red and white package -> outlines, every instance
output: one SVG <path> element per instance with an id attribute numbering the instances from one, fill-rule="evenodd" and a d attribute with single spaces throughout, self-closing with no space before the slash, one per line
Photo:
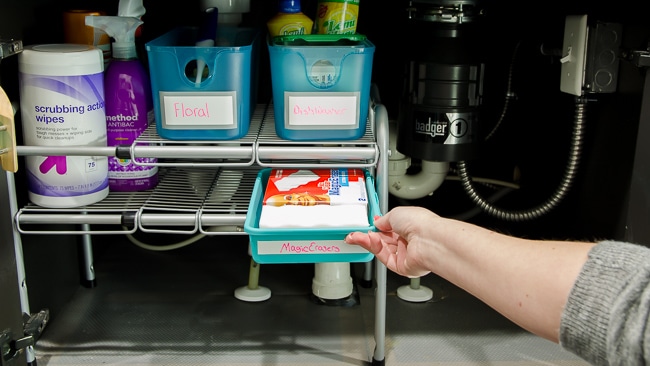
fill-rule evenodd
<path id="1" fill-rule="evenodd" d="M 315 169 L 311 170 L 285 169 L 275 169 L 271 171 L 263 200 L 259 224 L 259 228 L 312 228 L 343 227 L 364 227 L 369 225 L 368 214 L 368 200 L 363 169 L 340 168 L 338 169 Z"/>
<path id="2" fill-rule="evenodd" d="M 263 205 L 282 206 L 286 205 L 311 206 L 323 204 L 334 205 L 360 204 L 367 205 L 368 199 L 365 184 L 364 170 L 351 168 L 338 168 L 336 169 L 316 169 L 310 170 L 300 169 L 275 169 L 271 171 L 263 200 Z"/>

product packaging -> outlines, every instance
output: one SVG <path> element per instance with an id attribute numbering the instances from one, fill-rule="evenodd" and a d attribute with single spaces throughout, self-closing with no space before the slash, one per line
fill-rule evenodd
<path id="1" fill-rule="evenodd" d="M 314 25 L 313 34 L 352 34 L 356 33 L 359 11 L 359 0 L 319 0 L 317 4 L 317 12 Z"/>
<path id="2" fill-rule="evenodd" d="M 277 36 L 298 35 L 311 34 L 313 25 L 313 21 L 301 11 L 301 5 L 300 0 L 279 0 L 278 13 L 267 22 L 267 26 L 270 36 L 274 37 Z"/>
<path id="3" fill-rule="evenodd" d="M 103 73 L 103 55 L 100 49 L 90 45 L 70 44 L 27 45 L 19 55 L 20 105 L 24 144 L 33 146 L 106 146 L 107 142 Z M 26 156 L 28 197 L 32 203 L 45 207 L 57 208 L 78 207 L 98 202 L 109 194 L 107 156 Z"/>
<path id="4" fill-rule="evenodd" d="M 338 168 L 336 169 L 275 169 L 271 171 L 264 195 L 259 225 L 264 228 L 337 227 L 352 227 L 368 225 L 368 194 L 366 190 L 363 170 L 359 169 Z"/>
<path id="5" fill-rule="evenodd" d="M 85 24 L 85 20 L 86 16 L 95 16 L 106 15 L 104 11 L 80 9 L 71 9 L 63 12 L 63 21 L 64 39 L 65 43 L 69 43 L 90 45 L 94 45 L 102 50 L 104 59 L 104 68 L 106 68 L 111 58 L 111 48 L 110 39 L 106 33 L 99 29 L 94 29 Z"/>

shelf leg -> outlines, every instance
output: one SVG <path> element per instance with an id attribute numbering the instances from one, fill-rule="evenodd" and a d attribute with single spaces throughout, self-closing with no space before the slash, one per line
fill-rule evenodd
<path id="1" fill-rule="evenodd" d="M 81 249 L 82 261 L 81 265 L 82 275 L 82 286 L 89 288 L 93 288 L 97 286 L 97 284 L 94 269 L 94 259 L 91 234 L 83 234 L 82 237 Z M 82 229 L 87 232 L 90 231 L 90 224 L 82 224 Z"/>
<path id="2" fill-rule="evenodd" d="M 386 321 L 386 301 L 387 291 L 386 287 L 387 277 L 387 267 L 380 261 L 375 261 L 377 286 L 376 290 L 375 309 L 375 339 L 376 343 L 372 361 L 372 366 L 381 366 L 385 365 Z"/>
<path id="3" fill-rule="evenodd" d="M 374 260 L 372 260 L 365 263 L 364 264 L 364 270 L 363 277 L 360 282 L 360 285 L 364 288 L 372 288 L 373 272 L 373 264 Z"/>
<path id="4" fill-rule="evenodd" d="M 259 278 L 260 264 L 251 258 L 249 273 L 249 281 L 247 286 L 240 287 L 235 290 L 234 295 L 237 299 L 248 302 L 259 302 L 267 300 L 271 297 L 271 290 L 265 287 L 259 286 Z"/>
<path id="5" fill-rule="evenodd" d="M 31 314 L 24 262 L 22 239 L 14 224 L 13 229 L 13 237 L 14 251 L 16 262 L 16 267 L 21 310 L 23 314 Z M 11 217 L 14 217 L 18 211 L 18 205 L 16 197 L 16 190 L 14 173 L 6 171 L 7 193 L 7 197 L 10 214 Z M 28 366 L 36 366 L 37 362 L 34 347 L 30 345 L 25 348 L 25 357 Z"/>

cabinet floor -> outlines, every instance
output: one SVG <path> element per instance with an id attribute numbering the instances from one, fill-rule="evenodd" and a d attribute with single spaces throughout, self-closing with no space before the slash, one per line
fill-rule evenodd
<path id="1" fill-rule="evenodd" d="M 192 244 L 174 250 L 154 251 L 137 246 L 128 240 L 111 238 L 109 243 L 94 243 L 96 286 L 91 288 L 80 286 L 64 309 L 53 317 L 35 347 L 37 366 L 74 365 L 241 365 L 372 365 L 375 346 L 375 281 L 364 281 L 364 272 L 368 266 L 362 263 L 352 263 L 350 272 L 354 282 L 354 291 L 348 299 L 334 302 L 315 298 L 311 289 L 315 264 L 263 264 L 259 266 L 259 286 L 272 292 L 266 301 L 242 301 L 234 296 L 235 291 L 249 284 L 250 262 L 245 235 L 217 235 L 203 238 Z M 384 353 L 385 365 L 562 365 L 583 366 L 587 364 L 555 344 L 525 332 L 471 296 L 432 274 L 421 278 L 420 286 L 433 290 L 433 299 L 421 302 L 408 302 L 397 296 L 397 288 L 409 285 L 409 280 L 389 272 L 387 283 Z M 155 244 L 163 247 L 162 239 Z"/>

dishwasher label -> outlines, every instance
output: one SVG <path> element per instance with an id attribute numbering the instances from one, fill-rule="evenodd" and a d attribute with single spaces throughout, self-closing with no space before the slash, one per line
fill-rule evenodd
<path id="1" fill-rule="evenodd" d="M 359 128 L 360 116 L 359 110 L 360 106 L 359 92 L 329 92 L 295 93 L 285 92 L 285 122 L 284 124 L 286 129 L 316 129 L 320 130 L 325 129 L 355 129 Z"/>
<path id="2" fill-rule="evenodd" d="M 168 129 L 232 129 L 237 127 L 237 123 L 238 117 L 236 105 L 237 98 L 236 91 L 230 92 L 160 92 L 162 127 Z"/>

